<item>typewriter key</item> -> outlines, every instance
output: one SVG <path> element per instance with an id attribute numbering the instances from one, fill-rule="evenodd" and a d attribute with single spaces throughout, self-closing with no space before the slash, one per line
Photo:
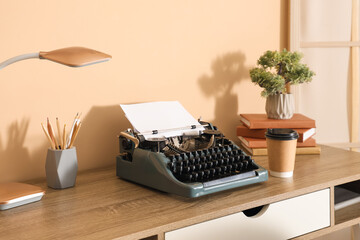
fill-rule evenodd
<path id="1" fill-rule="evenodd" d="M 192 174 L 187 174 L 186 173 L 185 178 L 187 181 L 191 181 L 192 179 Z"/>
<path id="2" fill-rule="evenodd" d="M 191 170 L 191 168 L 187 166 L 185 167 L 183 167 L 183 171 L 186 173 L 189 173 Z"/>
<path id="3" fill-rule="evenodd" d="M 181 173 L 183 169 L 183 167 L 181 166 L 177 166 L 176 169 L 176 173 L 182 174 Z"/>
<path id="4" fill-rule="evenodd" d="M 208 156 L 209 154 L 209 153 L 208 149 L 204 149 L 203 151 L 202 149 L 203 155 L 204 156 Z"/>
<path id="5" fill-rule="evenodd" d="M 224 174 L 227 170 L 227 166 L 221 166 L 221 169 Z"/>
<path id="6" fill-rule="evenodd" d="M 198 173 L 194 172 L 196 173 L 192 173 L 192 177 L 194 181 L 196 181 L 198 177 Z"/>
<path id="7" fill-rule="evenodd" d="M 204 172 L 205 176 L 203 177 L 208 178 L 210 177 L 210 170 L 206 170 Z"/>
<path id="8" fill-rule="evenodd" d="M 219 165 L 223 165 L 224 163 L 224 159 L 220 158 L 219 160 L 218 158 Z"/>
<path id="9" fill-rule="evenodd" d="M 238 169 L 238 164 L 234 163 L 233 165 L 232 163 L 233 171 L 237 171 Z"/>
<path id="10" fill-rule="evenodd" d="M 201 164 L 196 164 L 195 167 L 196 170 L 201 170 L 202 168 Z"/>
<path id="11" fill-rule="evenodd" d="M 249 164 L 248 165 L 248 161 L 243 161 L 243 170 L 246 170 Z"/>
<path id="12" fill-rule="evenodd" d="M 222 171 L 221 167 L 216 167 L 215 170 L 215 175 L 218 175 L 222 173 Z"/>
<path id="13" fill-rule="evenodd" d="M 224 147 L 225 149 L 225 151 L 230 152 L 231 152 L 231 147 L 228 145 Z"/>
<path id="14" fill-rule="evenodd" d="M 240 163 L 239 161 L 237 170 L 242 171 L 243 167 L 243 163 L 241 161 Z"/>
<path id="15" fill-rule="evenodd" d="M 207 163 L 202 163 L 201 165 L 202 169 L 206 169 L 207 167 Z"/>

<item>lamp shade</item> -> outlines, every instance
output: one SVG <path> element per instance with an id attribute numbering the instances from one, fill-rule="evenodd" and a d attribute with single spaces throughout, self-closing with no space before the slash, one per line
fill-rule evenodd
<path id="1" fill-rule="evenodd" d="M 41 51 L 39 54 L 39 59 L 46 59 L 72 67 L 80 67 L 98 63 L 110 60 L 111 56 L 107 54 L 91 49 L 83 47 L 70 47 L 54 50 L 49 52 L 45 52 Z"/>

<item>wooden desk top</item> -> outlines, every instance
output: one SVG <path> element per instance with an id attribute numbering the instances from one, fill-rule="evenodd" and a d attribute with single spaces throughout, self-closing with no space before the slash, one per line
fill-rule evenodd
<path id="1" fill-rule="evenodd" d="M 125 239 L 138 239 L 153 235 L 207 220 L 223 216 L 250 208 L 278 201 L 344 183 L 360 179 L 360 154 L 323 146 L 321 155 L 297 155 L 293 179 L 283 179 L 270 177 L 267 182 L 252 185 L 206 196 L 196 199 L 189 199 L 161 192 L 143 187 L 117 178 L 115 172 L 115 168 L 92 170 L 79 174 L 76 187 L 63 190 L 48 189 L 43 181 L 35 184 L 47 189 L 46 194 L 41 201 L 5 211 L 0 211 L 0 238 L 15 239 L 108 239 L 116 238 Z M 255 161 L 263 167 L 268 168 L 267 157 L 256 157 Z"/>

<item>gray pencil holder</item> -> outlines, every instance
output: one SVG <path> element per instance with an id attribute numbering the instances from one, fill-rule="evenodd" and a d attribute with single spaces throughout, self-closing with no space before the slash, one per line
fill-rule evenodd
<path id="1" fill-rule="evenodd" d="M 78 167 L 77 160 L 76 148 L 74 147 L 70 149 L 60 150 L 56 150 L 48 149 L 45 168 L 46 172 L 46 178 L 48 186 L 55 189 L 62 189 L 72 187 L 75 185 Z"/>

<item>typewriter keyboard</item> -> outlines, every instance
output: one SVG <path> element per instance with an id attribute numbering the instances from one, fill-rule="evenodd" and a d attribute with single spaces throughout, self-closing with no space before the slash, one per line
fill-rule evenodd
<path id="1" fill-rule="evenodd" d="M 231 144 L 223 146 L 217 147 L 185 153 L 168 156 L 170 161 L 168 165 L 169 169 L 178 180 L 185 183 L 198 182 L 207 183 L 207 187 L 213 184 L 219 184 L 223 182 L 232 181 L 241 178 L 245 178 L 255 176 L 255 172 L 253 171 L 259 168 L 250 157 L 246 155 L 243 151 Z M 222 178 L 226 181 L 221 181 Z"/>

